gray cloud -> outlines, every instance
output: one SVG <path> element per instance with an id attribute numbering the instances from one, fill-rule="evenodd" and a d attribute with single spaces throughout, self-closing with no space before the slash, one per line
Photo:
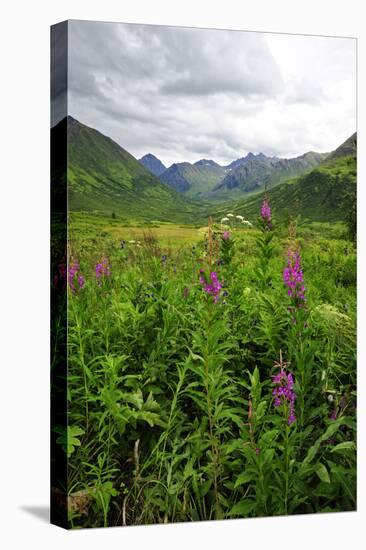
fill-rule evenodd
<path id="1" fill-rule="evenodd" d="M 316 44 L 317 62 L 310 62 L 312 37 L 307 37 L 310 42 L 298 42 L 295 37 L 286 36 L 283 43 L 273 35 L 245 32 L 165 27 L 157 26 L 71 21 L 69 25 L 69 113 L 81 121 L 102 131 L 137 157 L 149 152 L 156 154 L 164 162 L 196 161 L 199 157 L 211 158 L 224 163 L 243 155 L 250 150 L 292 157 L 312 148 L 328 150 L 354 131 L 354 68 L 349 66 L 353 54 L 348 41 L 328 43 Z M 341 61 L 338 72 L 327 65 L 336 58 Z"/>

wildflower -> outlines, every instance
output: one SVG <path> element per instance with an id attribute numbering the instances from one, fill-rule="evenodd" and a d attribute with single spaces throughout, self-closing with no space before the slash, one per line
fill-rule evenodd
<path id="1" fill-rule="evenodd" d="M 225 240 L 229 240 L 230 238 L 230 232 L 227 230 L 223 232 L 222 238 Z"/>
<path id="2" fill-rule="evenodd" d="M 167 259 L 167 255 L 162 255 L 162 263 L 164 264 L 165 263 Z"/>
<path id="3" fill-rule="evenodd" d="M 267 198 L 265 197 L 263 200 L 261 208 L 261 216 L 264 222 L 265 222 L 268 224 L 270 223 L 271 219 L 271 209 Z"/>
<path id="4" fill-rule="evenodd" d="M 214 302 L 217 303 L 222 286 L 218 279 L 216 272 L 211 272 L 208 282 L 205 275 L 203 269 L 200 269 L 200 274 L 199 281 L 203 286 L 204 291 L 208 294 L 214 296 Z"/>
<path id="5" fill-rule="evenodd" d="M 241 223 L 248 226 L 248 227 L 252 227 L 252 223 L 250 221 L 243 219 Z"/>
<path id="6" fill-rule="evenodd" d="M 221 219 L 220 223 L 223 224 L 223 223 L 228 222 L 230 221 L 228 217 L 225 217 Z"/>
<path id="7" fill-rule="evenodd" d="M 80 269 L 78 261 L 74 261 L 68 264 L 68 273 L 67 277 L 69 286 L 73 293 L 77 292 L 76 281 L 79 289 L 83 288 L 84 284 L 85 284 L 85 280 L 83 276 L 80 272 Z"/>
<path id="8" fill-rule="evenodd" d="M 234 217 L 234 214 L 230 213 L 226 215 L 228 216 L 226 217 L 230 217 L 228 218 L 233 217 Z"/>
<path id="9" fill-rule="evenodd" d="M 293 389 L 294 385 L 293 377 L 291 373 L 281 369 L 279 373 L 273 377 L 273 382 L 276 386 L 271 394 L 275 397 L 274 406 L 277 408 L 281 406 L 286 406 L 288 413 L 287 423 L 290 425 L 296 421 L 295 410 L 295 405 L 296 395 Z"/>
<path id="10" fill-rule="evenodd" d="M 257 447 L 256 446 L 255 452 L 257 456 L 260 454 L 260 449 Z"/>
<path id="11" fill-rule="evenodd" d="M 83 275 L 79 275 L 77 281 L 78 279 L 78 282 L 79 288 L 83 288 L 85 283 L 85 279 L 84 279 Z"/>
<path id="12" fill-rule="evenodd" d="M 95 268 L 95 272 L 97 280 L 98 285 L 101 285 L 102 279 L 103 279 L 110 276 L 110 267 L 108 258 L 103 258 L 101 261 L 96 264 Z"/>
<path id="13" fill-rule="evenodd" d="M 303 272 L 301 268 L 301 259 L 300 254 L 296 251 L 294 251 L 290 248 L 288 252 L 288 256 L 287 265 L 283 272 L 283 277 L 284 283 L 288 288 L 287 293 L 290 298 L 294 301 L 296 307 L 301 307 L 304 302 L 306 301 L 305 294 L 306 289 L 303 284 Z"/>
<path id="14" fill-rule="evenodd" d="M 244 217 L 240 215 L 236 215 L 236 218 L 240 220 L 242 223 L 244 221 Z"/>

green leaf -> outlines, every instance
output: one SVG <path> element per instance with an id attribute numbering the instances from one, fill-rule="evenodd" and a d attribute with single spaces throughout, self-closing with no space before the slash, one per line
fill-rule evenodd
<path id="1" fill-rule="evenodd" d="M 130 394 L 125 395 L 125 400 L 130 403 L 134 405 L 140 411 L 143 405 L 143 397 L 141 389 L 139 389 L 135 392 Z"/>
<path id="2" fill-rule="evenodd" d="M 337 452 L 345 450 L 356 450 L 356 446 L 354 442 L 352 441 L 348 441 L 337 444 L 331 451 L 333 454 L 333 452 Z"/>
<path id="3" fill-rule="evenodd" d="M 330 479 L 328 471 L 324 464 L 320 463 L 318 463 L 315 470 L 320 480 L 326 483 L 330 483 Z"/>
<path id="4" fill-rule="evenodd" d="M 81 443 L 78 437 L 82 435 L 86 432 L 78 426 L 67 426 L 67 431 L 60 427 L 54 430 L 61 434 L 57 439 L 56 442 L 61 445 L 63 449 L 67 454 L 68 459 L 74 451 L 76 446 L 80 446 Z"/>
<path id="5" fill-rule="evenodd" d="M 255 509 L 256 505 L 257 504 L 253 501 L 248 499 L 249 500 L 244 500 L 240 502 L 233 506 L 233 508 L 229 511 L 227 515 L 230 516 L 237 515 L 243 517 L 247 516 L 251 511 Z"/>
<path id="6" fill-rule="evenodd" d="M 243 484 L 253 480 L 253 471 L 246 471 L 242 473 L 241 473 L 236 480 L 234 487 L 235 488 L 236 488 Z"/>
<path id="7" fill-rule="evenodd" d="M 316 441 L 310 448 L 303 462 L 302 461 L 301 469 L 303 469 L 313 460 L 317 453 L 322 442 L 332 437 L 332 436 L 339 428 L 343 423 L 345 423 L 343 418 L 339 418 L 331 424 L 328 427 L 324 434 L 319 438 Z"/>

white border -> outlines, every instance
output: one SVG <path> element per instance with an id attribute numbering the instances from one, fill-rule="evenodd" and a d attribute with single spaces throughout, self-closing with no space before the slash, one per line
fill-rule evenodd
<path id="1" fill-rule="evenodd" d="M 365 299 L 364 284 L 365 246 L 365 161 L 360 154 L 358 167 L 359 249 L 359 381 L 358 385 L 359 401 L 359 492 L 357 513 L 347 513 L 157 526 L 85 530 L 69 533 L 50 525 L 39 517 L 26 511 L 24 507 L 45 507 L 48 503 L 49 477 L 49 375 L 48 318 L 49 202 L 49 25 L 69 18 L 179 25 L 359 37 L 359 151 L 365 151 L 363 99 L 366 95 L 365 29 L 362 11 L 363 2 L 355 0 L 307 0 L 302 3 L 288 0 L 250 2 L 243 0 L 185 0 L 181 2 L 158 0 L 139 0 L 120 2 L 109 0 L 65 0 L 58 2 L 14 1 L 2 5 L 0 38 L 2 43 L 0 135 L 2 139 L 1 152 L 1 257 L 0 270 L 2 298 L 1 367 L 1 447 L 0 540 L 4 549 L 29 547 L 38 549 L 85 548 L 89 550 L 108 545 L 134 549 L 145 548 L 223 548 L 227 547 L 307 549 L 360 547 L 364 528 L 366 479 L 364 412 L 365 368 Z"/>

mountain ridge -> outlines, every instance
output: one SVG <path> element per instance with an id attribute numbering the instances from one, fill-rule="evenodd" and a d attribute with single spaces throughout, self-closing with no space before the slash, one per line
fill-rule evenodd
<path id="1" fill-rule="evenodd" d="M 132 155 L 111 139 L 95 129 L 83 124 L 72 117 L 68 116 L 51 129 L 51 142 L 62 145 L 67 135 L 67 183 L 69 211 L 99 212 L 110 216 L 114 215 L 125 219 L 172 221 L 188 222 L 196 219 L 201 206 L 192 202 L 159 180 Z M 55 189 L 63 174 L 56 169 L 52 175 L 52 185 Z"/>
<path id="2" fill-rule="evenodd" d="M 155 176 L 159 177 L 166 169 L 166 166 L 154 155 L 150 153 L 149 153 L 137 160 L 143 165 L 152 172 Z"/>
<path id="3" fill-rule="evenodd" d="M 238 165 L 228 173 L 224 178 L 211 192 L 212 196 L 218 195 L 222 198 L 230 192 L 238 195 L 261 190 L 259 189 L 267 187 L 269 189 L 281 183 L 287 179 L 298 176 L 312 169 L 326 158 L 327 153 L 322 153 L 308 152 L 296 157 L 288 159 L 275 157 L 267 157 L 263 154 L 250 158 L 245 162 Z"/>
<path id="4" fill-rule="evenodd" d="M 310 171 L 295 178 L 290 179 L 276 186 L 269 191 L 269 199 L 275 219 L 284 219 L 289 215 L 315 221 L 346 221 L 348 215 L 355 215 L 357 144 L 357 133 L 354 134 L 333 151 L 320 163 Z M 262 192 L 257 194 L 231 202 L 217 208 L 215 215 L 222 216 L 229 210 L 235 214 L 240 214 L 252 221 L 257 219 L 263 197 Z"/>
<path id="5" fill-rule="evenodd" d="M 161 180 L 172 187 L 177 191 L 193 198 L 216 202 L 229 200 L 233 196 L 237 197 L 258 191 L 262 188 L 271 188 L 288 179 L 302 174 L 310 170 L 325 159 L 328 153 L 319 153 L 310 151 L 297 157 L 289 158 L 270 157 L 261 152 L 257 154 L 250 152 L 244 157 L 236 160 L 225 166 L 220 165 L 211 159 L 201 159 L 194 163 L 186 162 L 174 163 L 158 176 Z"/>

